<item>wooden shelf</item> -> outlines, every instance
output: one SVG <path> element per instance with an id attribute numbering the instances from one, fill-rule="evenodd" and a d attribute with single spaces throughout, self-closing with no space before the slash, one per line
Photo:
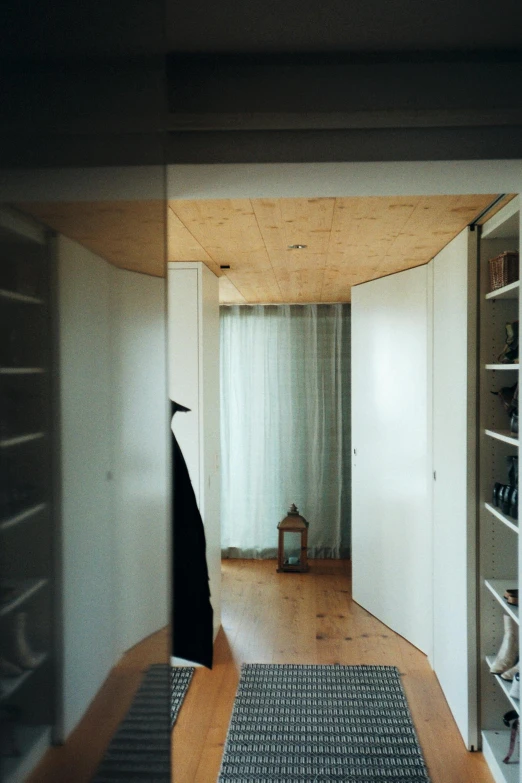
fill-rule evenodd
<path id="1" fill-rule="evenodd" d="M 518 437 L 512 433 L 508 430 L 494 430 L 486 429 L 484 433 L 490 437 L 498 440 L 518 447 Z"/>
<path id="2" fill-rule="evenodd" d="M 504 593 L 506 589 L 514 589 L 518 588 L 518 583 L 516 580 L 498 579 L 486 579 L 484 583 L 499 603 L 504 611 L 512 617 L 519 624 L 519 607 L 507 603 L 503 597 Z"/>
<path id="3" fill-rule="evenodd" d="M 42 511 L 47 507 L 47 503 L 39 503 L 0 522 L 0 530 L 4 531 L 25 521 Z"/>
<path id="4" fill-rule="evenodd" d="M 513 698 L 510 694 L 512 683 L 513 681 L 505 680 L 499 675 L 490 673 L 490 676 L 494 678 L 513 708 L 518 712 L 520 712 L 520 700 Z M 488 669 L 490 669 L 495 659 L 495 655 L 488 656 L 486 658 Z"/>
<path id="5" fill-rule="evenodd" d="M 5 602 L 0 604 L 0 616 L 4 616 L 10 613 L 27 601 L 31 597 L 48 584 L 48 579 L 26 579 L 24 580 L 13 580 L 9 583 L 15 588 L 16 592 L 13 598 Z M 5 583 L 3 586 L 7 586 Z"/>
<path id="6" fill-rule="evenodd" d="M 30 442 L 45 437 L 45 432 L 37 432 L 5 439 L 0 440 L 0 448 L 6 448 Z"/>
<path id="7" fill-rule="evenodd" d="M 2 758 L 2 783 L 19 783 L 27 778 L 49 747 L 51 743 L 51 726 L 33 726 L 18 724 L 16 728 L 18 741 L 21 747 L 22 753 L 21 757 L 6 757 Z"/>
<path id="8" fill-rule="evenodd" d="M 488 293 L 485 298 L 488 300 L 491 299 L 518 299 L 519 293 L 520 281 L 516 281 L 512 283 L 496 290 Z"/>
<path id="9" fill-rule="evenodd" d="M 509 528 L 517 533 L 519 532 L 518 521 L 509 516 L 504 514 L 491 504 L 486 502 L 485 507 L 489 512 Z"/>
<path id="10" fill-rule="evenodd" d="M 44 300 L 40 298 L 4 289 L 0 289 L 0 298 L 6 299 L 19 302 L 35 304 L 44 304 Z"/>
<path id="11" fill-rule="evenodd" d="M 0 375 L 15 375 L 34 374 L 38 374 L 45 373 L 46 369 L 42 367 L 0 367 Z"/>
<path id="12" fill-rule="evenodd" d="M 482 731 L 483 753 L 496 783 L 519 783 L 520 765 L 517 752 L 513 754 L 514 761 L 509 764 L 504 764 L 503 759 L 508 751 L 510 739 L 510 730 L 507 728 L 503 730 L 498 730 Z"/>
<path id="13" fill-rule="evenodd" d="M 501 371 L 518 371 L 520 364 L 486 364 L 485 367 L 486 370 Z"/>
<path id="14" fill-rule="evenodd" d="M 11 697 L 36 670 L 41 667 L 47 658 L 49 654 L 43 653 L 37 656 L 37 662 L 35 666 L 30 669 L 25 670 L 22 674 L 17 677 L 8 677 L 0 678 L 0 702 Z"/>

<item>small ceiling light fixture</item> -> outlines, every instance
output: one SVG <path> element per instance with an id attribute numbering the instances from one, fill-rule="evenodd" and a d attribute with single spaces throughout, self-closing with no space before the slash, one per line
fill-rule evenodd
<path id="1" fill-rule="evenodd" d="M 230 265 L 220 265 L 220 269 L 224 270 L 229 269 L 230 269 Z"/>
<path id="2" fill-rule="evenodd" d="M 303 244 L 293 244 L 291 245 L 287 245 L 288 249 L 303 249 L 307 248 L 307 245 Z"/>

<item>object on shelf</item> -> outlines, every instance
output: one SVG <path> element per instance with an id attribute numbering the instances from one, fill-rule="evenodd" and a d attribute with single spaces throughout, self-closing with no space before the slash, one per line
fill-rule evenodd
<path id="1" fill-rule="evenodd" d="M 514 519 L 518 519 L 518 489 L 513 485 L 508 485 L 497 482 L 494 485 L 492 495 L 492 502 L 493 506 L 500 509 L 505 514 L 512 517 Z"/>
<path id="2" fill-rule="evenodd" d="M 494 291 L 518 280 L 519 278 L 519 255 L 518 251 L 505 251 L 489 260 L 490 291 Z"/>
<path id="3" fill-rule="evenodd" d="M 493 395 L 498 396 L 503 408 L 508 414 L 509 416 L 518 411 L 518 382 L 509 387 L 503 387 L 497 392 L 491 392 Z"/>
<path id="4" fill-rule="evenodd" d="M 502 762 L 508 764 L 509 763 L 515 749 L 517 739 L 519 730 L 519 718 L 518 714 L 515 710 L 511 710 L 504 714 L 503 719 L 504 725 L 511 728 L 509 746 L 508 751 Z"/>
<path id="5" fill-rule="evenodd" d="M 504 615 L 504 634 L 501 646 L 490 668 L 490 673 L 497 674 L 501 674 L 514 666 L 518 658 L 519 653 L 518 640 L 518 627 L 514 619 L 507 615 Z"/>
<path id="6" fill-rule="evenodd" d="M 504 593 L 504 598 L 510 605 L 518 606 L 518 589 L 506 589 Z"/>
<path id="7" fill-rule="evenodd" d="M 18 677 L 23 674 L 23 669 L 16 664 L 11 662 L 7 658 L 0 656 L 0 678 L 9 678 Z"/>
<path id="8" fill-rule="evenodd" d="M 510 694 L 511 698 L 518 699 L 520 698 L 520 673 L 518 672 L 514 675 L 512 685 L 510 690 Z"/>
<path id="9" fill-rule="evenodd" d="M 518 455 L 510 455 L 506 458 L 509 465 L 508 474 L 508 478 L 509 482 L 512 487 L 518 487 Z"/>
<path id="10" fill-rule="evenodd" d="M 27 612 L 22 611 L 16 613 L 13 617 L 6 631 L 2 640 L 2 646 L 5 659 L 22 669 L 33 669 L 40 663 L 40 656 L 34 653 L 28 639 L 28 617 Z"/>
<path id="11" fill-rule="evenodd" d="M 518 416 L 518 412 L 513 412 L 510 419 L 510 432 L 516 435 L 518 435 L 519 429 Z"/>
<path id="12" fill-rule="evenodd" d="M 514 489 L 511 495 L 511 508 L 508 515 L 514 519 L 518 519 L 518 489 Z"/>
<path id="13" fill-rule="evenodd" d="M 502 364 L 511 364 L 518 363 L 519 351 L 519 322 L 518 321 L 508 322 L 505 327 L 506 331 L 506 342 L 502 351 L 498 356 L 497 361 Z"/>
<path id="14" fill-rule="evenodd" d="M 16 724 L 19 718 L 20 709 L 12 705 L 0 705 L 0 757 L 20 756 L 21 752 L 16 735 Z"/>

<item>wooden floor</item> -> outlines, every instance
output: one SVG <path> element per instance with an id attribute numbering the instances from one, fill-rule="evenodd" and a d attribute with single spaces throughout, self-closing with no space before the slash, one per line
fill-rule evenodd
<path id="1" fill-rule="evenodd" d="M 403 682 L 418 734 L 433 783 L 494 783 L 482 755 L 466 751 L 435 677 L 424 655 L 351 601 L 351 587 L 347 561 L 312 561 L 309 574 L 276 574 L 275 561 L 224 561 L 223 566 L 223 626 L 217 638 L 214 670 L 197 669 L 177 721 L 173 736 L 173 782 L 178 783 L 216 783 L 229 721 L 242 662 L 377 664 L 396 665 L 403 674 Z M 166 628 L 145 640 L 127 653 L 114 669 L 82 721 L 65 746 L 51 749 L 26 783 L 89 783 L 118 724 L 128 710 L 143 673 L 151 663 L 167 660 L 168 634 Z"/>
<path id="2" fill-rule="evenodd" d="M 395 665 L 403 675 L 402 679 L 432 783 L 494 783 L 481 753 L 466 751 L 436 679 L 424 655 L 353 602 L 347 561 L 312 561 L 310 574 L 276 574 L 275 561 L 232 561 L 223 561 L 223 626 L 217 637 L 214 670 L 197 669 L 174 729 L 173 752 L 173 782 L 178 783 L 216 783 L 239 674 L 241 662 L 374 664 Z"/>
<path id="3" fill-rule="evenodd" d="M 144 640 L 127 652 L 113 669 L 79 725 L 64 745 L 51 748 L 42 761 L 25 783 L 90 783 L 100 761 L 118 725 L 127 712 L 143 675 L 150 664 L 169 661 L 169 630 L 165 628 Z"/>

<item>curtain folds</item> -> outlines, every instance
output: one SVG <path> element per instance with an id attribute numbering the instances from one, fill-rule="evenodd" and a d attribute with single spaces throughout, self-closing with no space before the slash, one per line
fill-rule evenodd
<path id="1" fill-rule="evenodd" d="M 277 525 L 293 502 L 309 523 L 309 557 L 348 557 L 350 553 L 350 305 L 327 305 L 239 306 L 221 308 L 221 409 L 222 479 L 221 498 L 222 552 L 224 557 L 266 558 L 277 556 Z"/>

